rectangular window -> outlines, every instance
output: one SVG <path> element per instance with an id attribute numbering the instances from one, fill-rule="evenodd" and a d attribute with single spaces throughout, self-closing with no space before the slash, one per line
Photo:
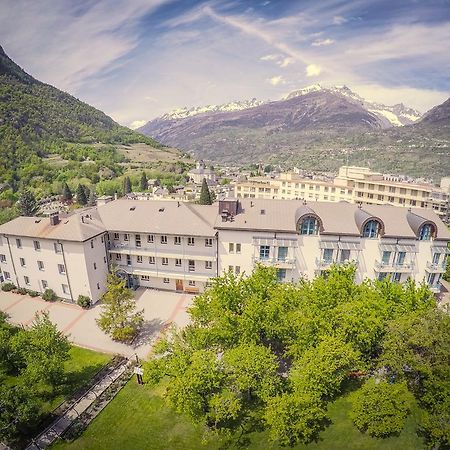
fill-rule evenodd
<path id="1" fill-rule="evenodd" d="M 94 270 L 98 269 L 97 268 L 97 266 L 95 262 L 93 264 Z"/>
<path id="2" fill-rule="evenodd" d="M 21 239 L 16 239 L 16 244 L 17 248 L 22 248 L 22 244 Z"/>
<path id="3" fill-rule="evenodd" d="M 95 241 L 91 240 L 90 243 L 91 248 L 93 249 L 94 247 L 94 242 Z"/>
<path id="4" fill-rule="evenodd" d="M 439 262 L 440 257 L 440 253 L 434 253 L 433 256 L 433 264 L 436 264 L 436 266 Z"/>
<path id="5" fill-rule="evenodd" d="M 280 282 L 284 281 L 286 277 L 286 269 L 277 269 L 277 280 Z"/>
<path id="6" fill-rule="evenodd" d="M 342 263 L 346 262 L 350 260 L 350 250 L 346 249 L 342 249 L 340 255 L 340 259 L 341 263 Z"/>
<path id="7" fill-rule="evenodd" d="M 66 272 L 66 270 L 64 264 L 58 264 L 58 272 L 61 274 L 65 274 Z"/>
<path id="8" fill-rule="evenodd" d="M 212 247 L 213 243 L 213 239 L 211 238 L 206 238 L 205 241 L 205 247 Z"/>
<path id="9" fill-rule="evenodd" d="M 41 284 L 43 289 L 44 290 L 48 288 L 48 282 L 45 280 L 41 280 Z"/>
<path id="10" fill-rule="evenodd" d="M 212 269 L 212 261 L 205 261 L 205 269 Z"/>
<path id="11" fill-rule="evenodd" d="M 62 253 L 62 244 L 55 242 L 54 245 L 54 249 L 56 254 Z"/>
<path id="12" fill-rule="evenodd" d="M 399 252 L 397 255 L 397 259 L 396 261 L 397 265 L 402 266 L 404 263 L 405 258 L 406 254 L 405 252 Z"/>
<path id="13" fill-rule="evenodd" d="M 241 253 L 241 243 L 236 243 L 236 253 L 239 254 Z"/>
<path id="14" fill-rule="evenodd" d="M 285 261 L 287 258 L 288 251 L 288 247 L 278 247 L 278 255 L 277 257 L 278 261 Z"/>
<path id="15" fill-rule="evenodd" d="M 20 258 L 20 265 L 23 267 L 27 266 L 26 265 L 26 263 L 24 258 Z"/>
<path id="16" fill-rule="evenodd" d="M 6 256 L 4 254 L 0 254 L 0 262 L 5 263 L 6 261 Z"/>
<path id="17" fill-rule="evenodd" d="M 380 272 L 378 276 L 378 280 L 380 281 L 384 280 L 387 276 L 387 273 L 385 272 Z"/>
<path id="18" fill-rule="evenodd" d="M 235 266 L 235 275 L 239 275 L 240 273 L 240 266 Z"/>
<path id="19" fill-rule="evenodd" d="M 62 290 L 64 294 L 69 294 L 70 292 L 69 293 L 69 289 L 68 285 L 64 284 L 62 284 Z"/>
<path id="20" fill-rule="evenodd" d="M 174 245 L 181 245 L 181 236 L 175 236 L 174 239 Z"/>
<path id="21" fill-rule="evenodd" d="M 153 256 L 149 256 L 149 264 L 155 264 L 155 257 Z"/>
<path id="22" fill-rule="evenodd" d="M 135 243 L 136 247 L 141 247 L 141 238 L 140 234 L 136 234 L 135 237 Z"/>
<path id="23" fill-rule="evenodd" d="M 115 240 L 119 240 L 119 233 L 114 233 L 114 235 L 113 239 Z"/>
<path id="24" fill-rule="evenodd" d="M 189 286 L 195 286 L 196 284 L 196 282 L 192 280 L 189 280 Z"/>
<path id="25" fill-rule="evenodd" d="M 195 261 L 193 260 L 189 260 L 188 263 L 188 270 L 192 272 L 193 271 L 195 271 Z"/>
<path id="26" fill-rule="evenodd" d="M 97 283 L 97 289 L 100 290 L 100 283 Z"/>
<path id="27" fill-rule="evenodd" d="M 388 265 L 390 261 L 391 256 L 391 252 L 389 251 L 383 251 L 382 257 L 382 261 L 383 265 Z"/>
<path id="28" fill-rule="evenodd" d="M 137 263 L 142 263 L 143 261 L 143 256 L 141 255 L 137 255 Z"/>
<path id="29" fill-rule="evenodd" d="M 43 261 L 37 261 L 38 269 L 42 271 L 44 270 L 44 265 Z"/>
<path id="30" fill-rule="evenodd" d="M 323 259 L 325 263 L 332 263 L 333 259 L 333 249 L 324 249 L 323 252 Z"/>
<path id="31" fill-rule="evenodd" d="M 396 282 L 400 282 L 401 278 L 401 273 L 393 273 L 392 278 L 392 280 Z"/>
<path id="32" fill-rule="evenodd" d="M 162 265 L 168 265 L 168 259 L 167 257 L 163 257 L 162 260 Z"/>
<path id="33" fill-rule="evenodd" d="M 188 237 L 188 244 L 189 246 L 193 246 L 195 245 L 195 241 L 194 237 Z"/>
<path id="34" fill-rule="evenodd" d="M 229 243 L 229 253 L 234 253 L 234 243 Z"/>
<path id="35" fill-rule="evenodd" d="M 124 236 L 124 241 L 129 241 L 129 234 L 125 233 Z"/>
<path id="36" fill-rule="evenodd" d="M 132 265 L 132 260 L 131 255 L 127 255 L 127 265 L 130 266 Z"/>
<path id="37" fill-rule="evenodd" d="M 169 283 L 169 278 L 163 278 L 163 283 L 167 283 L 165 284 Z"/>
<path id="38" fill-rule="evenodd" d="M 36 251 L 39 251 L 41 249 L 40 242 L 35 240 L 34 242 L 33 240 L 34 247 Z"/>
<path id="39" fill-rule="evenodd" d="M 24 276 L 24 281 L 26 285 L 30 285 L 30 280 L 28 276 Z"/>
<path id="40" fill-rule="evenodd" d="M 162 235 L 161 238 L 161 244 L 167 244 L 167 237 L 166 235 Z"/>
<path id="41" fill-rule="evenodd" d="M 265 260 L 269 259 L 270 250 L 270 246 L 266 245 L 261 245 L 260 248 L 259 253 L 260 259 Z"/>
<path id="42" fill-rule="evenodd" d="M 181 267 L 182 264 L 182 260 L 178 258 L 176 258 L 175 261 L 175 266 L 180 267 Z"/>
<path id="43" fill-rule="evenodd" d="M 154 235 L 148 235 L 147 238 L 147 242 L 149 243 L 153 243 L 154 241 Z"/>
<path id="44" fill-rule="evenodd" d="M 233 270 L 233 266 L 231 265 L 228 266 L 228 271 L 232 272 Z"/>
<path id="45" fill-rule="evenodd" d="M 121 254 L 116 254 L 116 259 L 117 261 L 121 261 Z"/>
<path id="46" fill-rule="evenodd" d="M 5 271 L 3 271 L 4 276 L 6 280 L 10 280 L 11 279 L 10 274 L 9 272 Z"/>
<path id="47" fill-rule="evenodd" d="M 150 276 L 146 275 L 141 275 L 141 280 L 144 281 L 150 281 Z"/>

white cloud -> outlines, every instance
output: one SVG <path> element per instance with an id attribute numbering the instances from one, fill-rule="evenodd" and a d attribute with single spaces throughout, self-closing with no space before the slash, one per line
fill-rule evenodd
<path id="1" fill-rule="evenodd" d="M 287 57 L 278 63 L 281 68 L 284 68 L 291 64 L 295 62 L 295 58 L 291 57 Z"/>
<path id="2" fill-rule="evenodd" d="M 332 39 L 328 38 L 325 39 L 317 40 L 312 43 L 311 45 L 314 46 L 326 46 L 334 44 L 336 42 Z"/>
<path id="3" fill-rule="evenodd" d="M 315 64 L 309 64 L 306 68 L 306 76 L 309 77 L 318 76 L 322 72 L 322 68 L 319 66 Z"/>
<path id="4" fill-rule="evenodd" d="M 147 120 L 135 120 L 128 126 L 132 129 L 136 129 L 146 124 L 147 122 Z"/>
<path id="5" fill-rule="evenodd" d="M 274 76 L 268 80 L 271 85 L 276 86 L 281 84 L 285 84 L 286 83 L 282 76 L 280 75 L 278 76 Z"/>
<path id="6" fill-rule="evenodd" d="M 280 55 L 274 54 L 267 54 L 269 55 L 262 56 L 260 59 L 260 60 L 265 61 L 274 61 L 279 59 L 280 57 Z"/>
<path id="7" fill-rule="evenodd" d="M 337 25 L 341 25 L 347 22 L 348 21 L 345 17 L 338 15 L 337 15 L 333 17 L 333 24 Z"/>

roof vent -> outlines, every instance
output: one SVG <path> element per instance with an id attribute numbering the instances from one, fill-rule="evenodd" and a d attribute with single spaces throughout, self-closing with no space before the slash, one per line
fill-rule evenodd
<path id="1" fill-rule="evenodd" d="M 165 208 L 163 207 L 164 208 L 159 208 L 159 212 L 164 212 Z"/>
<path id="2" fill-rule="evenodd" d="M 261 215 L 265 215 L 266 211 L 265 209 L 261 209 L 260 212 Z"/>
<path id="3" fill-rule="evenodd" d="M 130 207 L 130 211 L 134 211 L 136 208 L 137 207 L 134 206 Z"/>

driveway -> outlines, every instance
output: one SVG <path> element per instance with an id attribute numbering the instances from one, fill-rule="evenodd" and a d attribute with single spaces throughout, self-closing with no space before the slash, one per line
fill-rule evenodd
<path id="1" fill-rule="evenodd" d="M 101 305 L 97 304 L 89 310 L 84 310 L 76 305 L 59 302 L 47 302 L 38 297 L 34 298 L 27 296 L 0 291 L 0 309 L 7 313 L 12 323 L 26 326 L 31 324 L 36 313 L 40 311 L 48 311 L 51 320 L 57 325 L 58 329 L 64 332 L 74 344 L 97 351 L 128 356 L 136 354 L 141 358 L 146 358 L 150 351 L 152 343 L 159 335 L 162 329 L 173 323 L 181 327 L 185 326 L 190 321 L 186 309 L 192 304 L 193 296 L 188 294 L 160 291 L 149 289 L 139 288 L 135 293 L 137 308 L 144 310 L 145 325 L 132 346 L 115 342 L 100 330 L 95 321 L 101 313 Z"/>

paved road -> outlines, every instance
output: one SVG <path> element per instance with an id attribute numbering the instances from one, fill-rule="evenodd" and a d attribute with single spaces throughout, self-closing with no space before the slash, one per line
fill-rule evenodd
<path id="1" fill-rule="evenodd" d="M 75 305 L 59 302 L 46 302 L 39 297 L 33 298 L 26 295 L 21 295 L 0 291 L 0 309 L 8 314 L 12 323 L 19 324 L 26 326 L 32 323 L 35 313 L 39 311 L 48 311 L 50 318 L 60 330 L 67 334 L 72 342 L 77 345 L 106 353 L 121 354 L 128 357 L 136 353 L 142 358 L 146 357 L 150 350 L 152 341 L 157 337 L 162 328 L 173 322 L 179 326 L 184 326 L 190 321 L 186 309 L 192 302 L 193 296 L 191 295 L 140 288 L 135 293 L 136 300 L 138 309 L 144 309 L 145 324 L 141 333 L 131 346 L 115 342 L 102 332 L 98 327 L 95 320 L 100 315 L 101 307 L 97 305 L 86 311 Z"/>

